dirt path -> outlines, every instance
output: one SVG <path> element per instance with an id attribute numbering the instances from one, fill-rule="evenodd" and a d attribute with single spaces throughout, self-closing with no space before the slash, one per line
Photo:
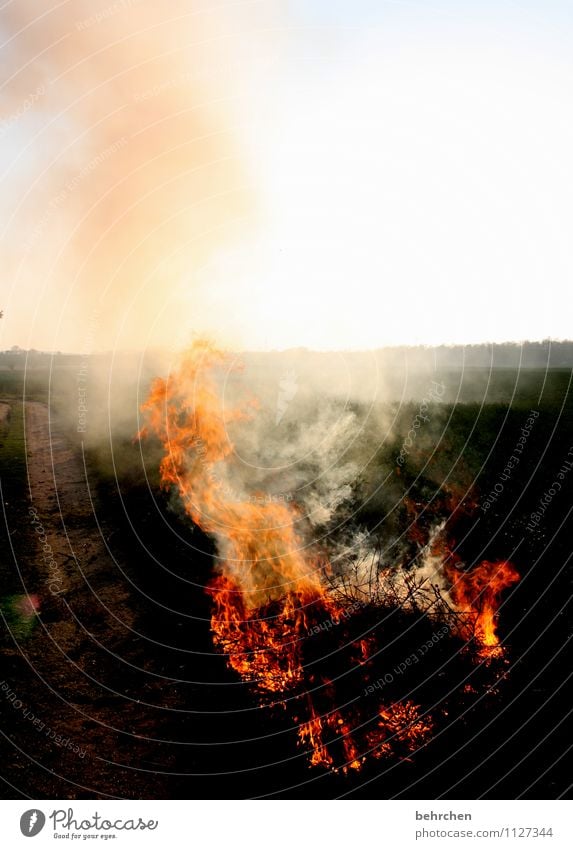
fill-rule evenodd
<path id="1" fill-rule="evenodd" d="M 81 452 L 71 446 L 62 429 L 51 419 L 46 404 L 26 402 L 27 463 L 31 502 L 22 506 L 25 525 L 14 557 L 26 593 L 40 611 L 32 635 L 4 654 L 0 683 L 0 708 L 3 728 L 8 728 L 12 746 L 1 745 L 1 758 L 12 764 L 11 774 L 23 776 L 14 790 L 36 798 L 72 798 L 93 796 L 135 798 L 161 794 L 161 785 L 154 786 L 153 767 L 147 761 L 150 744 L 157 732 L 158 710 L 140 705 L 139 698 L 161 704 L 161 686 L 139 671 L 146 664 L 133 631 L 132 588 L 107 547 L 106 530 L 98 521 L 98 506 L 86 478 Z"/>
<path id="2" fill-rule="evenodd" d="M 44 560 L 44 579 L 51 594 L 65 596 L 90 587 L 93 579 L 97 584 L 102 564 L 107 566 L 110 559 L 105 537 L 98 526 L 97 501 L 90 489 L 81 455 L 73 449 L 59 427 L 50 418 L 47 406 L 37 402 L 28 402 L 26 406 L 26 432 L 28 476 L 31 495 L 31 505 L 39 519 L 34 528 L 37 534 L 39 523 L 45 531 L 50 552 L 41 538 L 47 556 Z M 102 604 L 128 602 L 128 596 L 124 590 L 118 598 L 119 587 L 115 584 L 110 599 L 110 584 L 103 583 L 92 600 Z M 133 625 L 129 607 L 122 608 L 122 621 L 128 626 Z"/>

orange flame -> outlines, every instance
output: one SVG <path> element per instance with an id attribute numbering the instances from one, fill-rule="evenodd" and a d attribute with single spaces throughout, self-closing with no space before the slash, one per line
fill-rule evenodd
<path id="1" fill-rule="evenodd" d="M 225 409 L 221 391 L 223 371 L 232 368 L 230 359 L 207 341 L 199 339 L 186 354 L 179 369 L 165 379 L 156 379 L 143 409 L 148 422 L 139 437 L 153 434 L 161 440 L 165 452 L 159 468 L 163 488 L 176 487 L 189 518 L 217 541 L 219 574 L 208 585 L 214 608 L 211 623 L 215 646 L 227 656 L 228 665 L 259 692 L 261 699 L 293 693 L 304 714 L 299 725 L 299 745 L 310 750 L 310 764 L 344 772 L 360 769 L 369 753 L 375 758 L 399 752 L 405 757 L 422 745 L 431 732 L 432 718 L 419 713 L 421 707 L 408 700 L 379 707 L 374 728 L 370 716 L 360 722 L 355 717 L 334 707 L 319 712 L 305 686 L 304 645 L 311 626 L 321 620 L 340 624 L 343 611 L 325 587 L 330 566 L 319 553 L 302 544 L 301 519 L 294 504 L 254 499 L 237 484 L 236 461 L 230 432 L 234 422 L 247 422 L 253 413 L 241 408 Z M 486 564 L 471 573 L 450 575 L 454 603 L 475 618 L 477 636 L 484 646 L 496 646 L 495 617 L 501 591 L 519 577 L 510 564 Z M 369 667 L 372 637 L 349 643 L 356 667 Z M 326 698 L 331 705 L 337 705 L 334 685 L 322 676 L 318 699 Z"/>
<path id="2" fill-rule="evenodd" d="M 496 630 L 496 621 L 502 593 L 521 578 L 512 564 L 507 561 L 492 562 L 485 560 L 471 571 L 450 573 L 452 583 L 451 594 L 458 608 L 470 615 L 469 624 L 462 636 L 467 637 L 473 632 L 479 643 L 486 649 L 495 649 L 499 647 L 499 640 Z"/>
<path id="3" fill-rule="evenodd" d="M 508 561 L 493 561 L 484 560 L 470 570 L 465 571 L 461 569 L 459 559 L 443 534 L 436 537 L 432 545 L 432 553 L 442 561 L 444 573 L 450 584 L 450 594 L 454 607 L 462 616 L 458 625 L 459 635 L 467 641 L 474 639 L 480 647 L 480 657 L 490 657 L 499 656 L 502 652 L 497 632 L 497 617 L 502 595 L 505 590 L 520 580 L 520 576 L 513 564 Z"/>

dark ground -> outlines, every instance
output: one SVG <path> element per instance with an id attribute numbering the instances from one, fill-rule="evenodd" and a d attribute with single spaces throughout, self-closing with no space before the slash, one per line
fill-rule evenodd
<path id="1" fill-rule="evenodd" d="M 306 754 L 297 746 L 289 711 L 260 709 L 254 696 L 213 650 L 209 626 L 210 602 L 203 589 L 213 570 L 213 545 L 202 533 L 183 522 L 151 480 L 151 488 L 127 459 L 140 450 L 126 439 L 113 445 L 121 471 L 116 484 L 107 448 L 83 450 L 59 416 L 50 424 L 39 394 L 27 407 L 28 479 L 21 451 L 21 404 L 9 397 L 13 415 L 1 435 L 3 533 L 0 569 L 4 631 L 0 644 L 0 679 L 22 704 L 18 707 L 0 690 L 0 759 L 5 798 L 244 798 L 253 796 L 387 798 L 553 798 L 571 795 L 571 635 L 573 470 L 532 533 L 525 526 L 562 465 L 573 442 L 570 371 L 563 369 L 548 373 L 532 372 L 516 384 L 508 375 L 498 375 L 494 393 L 483 406 L 470 397 L 451 412 L 442 446 L 422 477 L 439 479 L 441 465 L 458 469 L 460 481 L 473 478 L 486 460 L 476 485 L 479 505 L 497 482 L 531 408 L 540 411 L 522 460 L 492 508 L 462 518 L 452 527 L 465 560 L 511 558 L 523 579 L 505 598 L 499 628 L 508 646 L 507 677 L 493 696 L 479 698 L 453 714 L 428 746 L 406 761 L 373 761 L 358 775 L 341 776 L 308 767 Z M 64 586 L 60 595 L 50 590 L 50 573 L 29 514 L 30 492 Z M 27 593 L 38 595 L 41 613 L 30 621 L 14 613 L 14 598 Z M 157 460 L 150 447 L 147 460 L 151 476 Z M 403 474 L 420 476 L 414 465 Z M 451 671 L 451 687 L 461 684 Z"/>

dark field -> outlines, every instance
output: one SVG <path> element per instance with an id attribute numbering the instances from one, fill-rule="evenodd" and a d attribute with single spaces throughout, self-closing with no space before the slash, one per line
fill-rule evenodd
<path id="1" fill-rule="evenodd" d="M 172 494 L 159 490 L 157 469 L 161 454 L 157 443 L 136 441 L 138 405 L 145 396 L 154 367 L 124 371 L 111 391 L 111 431 L 105 432 L 105 391 L 92 391 L 86 432 L 77 433 L 77 361 L 24 371 L 19 365 L 0 370 L 0 399 L 10 410 L 0 424 L 0 462 L 3 510 L 0 592 L 3 620 L 0 654 L 1 773 L 6 798 L 241 798 L 267 796 L 314 798 L 556 798 L 570 795 L 572 769 L 569 679 L 572 668 L 571 634 L 573 472 L 564 464 L 573 459 L 573 412 L 570 368 L 473 368 L 433 372 L 446 388 L 438 414 L 399 470 L 395 462 L 427 376 L 401 381 L 379 405 L 396 422 L 391 434 L 372 457 L 356 497 L 360 525 L 375 534 L 381 519 L 377 483 L 391 475 L 389 486 L 405 495 L 421 528 L 430 516 L 445 515 L 462 561 L 511 560 L 522 579 L 504 595 L 498 630 L 507 649 L 502 678 L 488 688 L 486 670 L 466 666 L 455 643 L 444 641 L 429 660 L 423 678 L 405 676 L 398 686 L 433 707 L 474 680 L 476 697 L 450 697 L 451 711 L 429 743 L 408 757 L 367 761 L 360 773 L 337 774 L 311 766 L 293 731 L 293 710 L 260 707 L 255 695 L 214 650 L 210 628 L 211 600 L 203 589 L 214 573 L 214 543 L 180 514 Z M 353 620 L 353 629 L 375 634 L 382 648 L 373 673 L 382 675 L 424 639 L 426 624 L 413 633 L 408 620 L 365 609 Z M 329 662 L 348 681 L 340 691 L 349 700 L 360 698 L 361 689 L 342 656 Z M 306 661 L 321 668 L 331 634 L 309 638 Z M 516 465 L 506 470 L 531 411 L 538 413 Z M 405 500 L 386 520 L 389 528 L 407 523 Z M 28 459 L 24 440 L 23 407 L 27 407 Z M 21 598 L 35 596 L 37 609 L 30 611 Z M 552 487 L 561 470 L 561 489 Z"/>

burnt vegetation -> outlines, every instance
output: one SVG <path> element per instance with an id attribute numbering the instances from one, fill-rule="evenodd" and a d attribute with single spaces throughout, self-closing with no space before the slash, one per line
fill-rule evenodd
<path id="1" fill-rule="evenodd" d="M 148 794 L 178 797 L 242 796 L 331 797 L 337 795 L 427 798 L 517 797 L 552 798 L 567 793 L 570 773 L 561 731 L 568 707 L 560 695 L 566 669 L 570 668 L 571 514 L 570 486 L 551 502 L 535 530 L 527 533 L 526 524 L 568 453 L 573 426 L 568 370 L 516 372 L 509 370 L 490 381 L 492 397 L 472 401 L 473 382 L 459 404 L 444 403 L 429 453 L 421 439 L 397 476 L 395 457 L 417 404 L 402 408 L 394 441 L 379 452 L 356 492 L 356 525 L 379 537 L 380 560 L 373 561 L 361 592 L 357 581 L 334 587 L 351 614 L 334 621 L 310 606 L 301 650 L 305 679 L 282 697 L 261 696 L 255 682 L 243 682 L 214 648 L 211 631 L 212 600 L 204 590 L 216 572 L 216 552 L 210 539 L 184 517 L 172 495 L 158 488 L 159 444 L 134 442 L 138 421 L 132 415 L 106 440 L 85 440 L 84 455 L 99 521 L 121 574 L 109 564 L 135 618 L 135 633 L 124 630 L 114 646 L 119 662 L 96 649 L 98 679 L 120 694 L 109 696 L 120 712 L 123 698 L 141 702 L 132 730 L 147 737 L 145 757 L 132 767 L 145 770 Z M 439 587 L 427 587 L 425 596 L 407 571 L 425 545 L 436 521 L 442 521 L 459 568 L 470 570 L 482 559 L 512 561 L 522 579 L 503 594 L 497 628 L 506 651 L 502 657 L 478 660 L 460 634 L 459 613 L 450 608 Z M 12 418 L 2 427 L 2 480 L 14 545 L 24 562 L 31 535 L 23 521 L 26 504 L 24 455 L 17 424 L 20 411 L 12 404 Z M 325 719 L 324 740 L 337 770 L 308 767 L 309 740 L 297 740 L 296 727 L 309 716 L 307 693 L 312 692 L 315 712 Z M 406 572 L 404 585 L 378 592 L 377 573 L 385 553 L 405 526 L 412 529 L 401 550 Z M 483 500 L 495 488 L 531 408 L 540 411 L 523 454 L 487 511 Z M 381 526 L 376 480 L 391 473 L 393 487 L 409 494 Z M 356 758 L 379 751 L 355 771 L 344 741 L 351 728 L 340 731 L 325 720 L 343 707 L 351 718 Z M 43 699 L 36 680 L 26 665 L 5 655 L 30 703 Z M 40 774 L 29 785 L 30 796 L 69 796 L 70 788 Z M 417 714 L 396 727 L 379 715 L 382 707 L 398 703 L 418 705 Z M 51 401 L 60 425 L 80 453 L 79 438 L 64 413 L 70 406 L 58 388 Z M 14 401 L 19 394 L 17 368 L 3 373 L 4 398 Z M 8 546 L 3 555 L 4 587 L 17 590 Z M 147 699 L 150 674 L 163 682 L 161 705 Z M 94 759 L 88 763 L 96 795 L 111 790 L 97 779 Z M 112 731 L 95 742 L 94 755 L 115 744 Z M 5 729 L 16 728 L 20 718 L 3 704 Z M 4 743 L 5 772 L 15 768 L 13 749 Z M 38 630 L 23 639 L 26 646 L 42 640 Z M 42 398 L 43 383 L 35 374 L 34 393 Z M 73 375 L 58 376 L 56 387 L 73 381 Z M 432 724 L 432 735 L 418 734 L 423 723 Z M 27 581 L 35 584 L 32 566 L 27 566 Z M 64 660 L 57 675 L 71 675 Z M 85 605 L 96 605 L 85 586 Z M 437 641 L 434 636 L 444 624 L 449 629 Z M 432 604 L 441 608 L 439 617 L 432 616 Z"/>

